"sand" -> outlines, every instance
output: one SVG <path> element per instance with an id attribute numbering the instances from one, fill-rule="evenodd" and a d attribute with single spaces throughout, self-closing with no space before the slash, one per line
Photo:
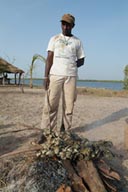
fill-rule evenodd
<path id="1" fill-rule="evenodd" d="M 36 138 L 40 134 L 40 129 L 41 119 L 45 93 L 43 89 L 39 89 L 35 88 L 32 89 L 28 88 L 24 88 L 24 93 L 22 93 L 19 87 L 0 87 L 0 155 L 2 155 L 11 152 L 20 148 L 29 147 L 32 140 Z M 90 140 L 103 140 L 112 141 L 113 145 L 120 150 L 124 149 L 126 145 L 128 124 L 125 122 L 128 117 L 128 97 L 101 97 L 94 95 L 82 95 L 78 94 L 77 99 L 75 103 L 74 110 L 72 130 L 79 134 L 80 136 L 88 138 Z M 60 105 L 59 114 L 59 119 L 61 119 L 61 107 Z"/>

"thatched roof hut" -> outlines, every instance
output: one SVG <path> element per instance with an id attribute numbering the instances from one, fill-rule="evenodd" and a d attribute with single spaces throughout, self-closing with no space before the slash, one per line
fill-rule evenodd
<path id="1" fill-rule="evenodd" d="M 8 62 L 2 58 L 0 58 L 0 73 L 5 73 L 3 72 L 10 73 L 24 73 L 24 71 L 16 67 Z"/>
<path id="2" fill-rule="evenodd" d="M 18 84 L 20 84 L 21 76 L 24 72 L 22 69 L 20 69 L 17 67 L 11 64 L 2 58 L 0 58 L 0 74 L 3 74 L 3 79 L 4 77 L 5 72 L 6 74 L 10 73 L 14 73 L 15 77 L 15 84 L 17 84 L 16 79 L 16 75 L 19 74 L 19 79 Z"/>

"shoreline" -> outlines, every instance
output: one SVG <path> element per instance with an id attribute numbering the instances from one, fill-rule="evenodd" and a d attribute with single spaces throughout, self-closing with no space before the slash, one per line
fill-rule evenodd
<path id="1" fill-rule="evenodd" d="M 87 80 L 77 79 L 77 86 L 80 87 L 101 88 L 105 88 L 113 90 L 124 90 L 123 88 L 123 86 L 124 88 L 123 81 L 119 80 Z M 32 82 L 33 86 L 42 86 L 43 84 L 43 79 L 39 78 L 33 78 L 31 84 Z M 25 85 L 23 86 L 28 85 L 28 87 L 30 83 L 30 79 L 28 78 L 24 78 L 26 79 L 22 79 L 21 82 L 23 84 Z M 10 83 L 14 83 L 14 79 L 13 81 Z"/>
<path id="2" fill-rule="evenodd" d="M 104 88 L 100 88 L 88 87 L 84 87 L 80 86 L 82 87 L 77 86 L 77 92 L 78 94 L 89 95 L 101 96 L 112 97 L 126 97 L 127 99 L 128 95 L 128 90 L 115 90 Z M 44 92 L 43 84 L 42 86 L 34 85 L 33 86 L 31 89 L 30 86 L 26 84 L 25 86 L 25 84 L 23 85 L 24 84 L 18 85 L 11 84 L 9 85 L 0 85 L 0 93 L 3 89 L 3 91 L 7 91 L 7 89 L 12 89 L 12 91 L 15 91 L 19 89 L 19 90 L 23 89 L 24 91 L 27 90 L 42 89 Z"/>

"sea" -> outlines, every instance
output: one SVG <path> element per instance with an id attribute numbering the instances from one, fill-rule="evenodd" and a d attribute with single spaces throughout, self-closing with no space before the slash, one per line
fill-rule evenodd
<path id="1" fill-rule="evenodd" d="M 77 87 L 93 88 L 101 88 L 115 90 L 123 90 L 123 82 L 121 81 L 97 81 L 89 80 L 91 81 L 87 80 L 77 80 Z M 33 79 L 33 86 L 42 86 L 43 84 L 43 79 Z M 24 84 L 29 85 L 30 81 L 29 79 L 24 79 Z"/>

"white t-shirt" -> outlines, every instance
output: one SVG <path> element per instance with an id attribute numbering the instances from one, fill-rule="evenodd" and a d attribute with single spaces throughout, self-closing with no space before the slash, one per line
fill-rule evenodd
<path id="1" fill-rule="evenodd" d="M 47 51 L 51 51 L 54 52 L 53 64 L 50 71 L 50 74 L 56 75 L 67 76 L 77 76 L 77 64 L 76 62 L 77 60 L 82 58 L 85 57 L 83 46 L 81 42 L 77 37 L 73 36 L 69 37 L 62 34 L 58 34 L 58 35 L 52 37 L 49 42 L 48 46 Z"/>

